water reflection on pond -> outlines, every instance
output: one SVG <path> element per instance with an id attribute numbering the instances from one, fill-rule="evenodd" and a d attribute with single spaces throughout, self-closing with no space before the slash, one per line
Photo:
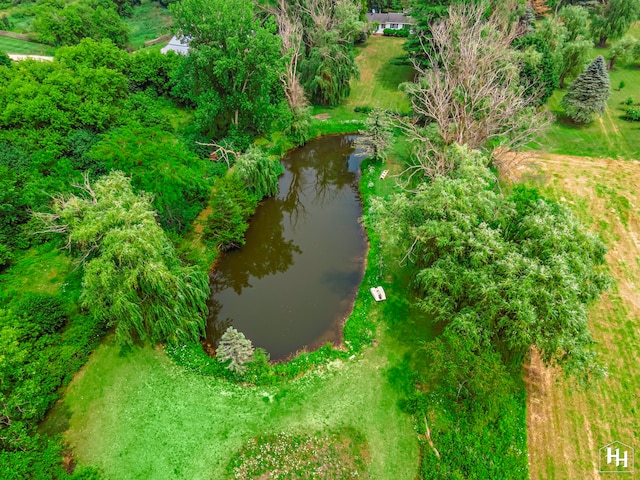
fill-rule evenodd
<path id="1" fill-rule="evenodd" d="M 331 136 L 311 141 L 303 147 L 288 153 L 282 162 L 286 170 L 279 182 L 280 192 L 276 197 L 264 200 L 252 218 L 244 247 L 224 254 L 210 275 L 212 295 L 209 301 L 209 317 L 206 340 L 214 345 L 227 327 L 232 325 L 253 341 L 254 346 L 265 348 L 273 360 L 283 359 L 302 348 L 314 349 L 328 341 L 340 343 L 342 321 L 350 313 L 357 289 L 362 278 L 366 251 L 365 235 L 358 221 L 362 211 L 358 193 L 359 166 L 362 156 L 354 153 L 353 136 Z"/>

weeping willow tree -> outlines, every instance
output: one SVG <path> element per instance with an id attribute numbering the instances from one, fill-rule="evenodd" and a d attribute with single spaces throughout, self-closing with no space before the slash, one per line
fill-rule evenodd
<path id="1" fill-rule="evenodd" d="M 47 226 L 46 231 L 68 234 L 68 248 L 80 253 L 84 268 L 82 306 L 114 328 L 117 341 L 124 344 L 131 344 L 137 341 L 153 343 L 196 340 L 203 334 L 209 288 L 206 274 L 181 264 L 171 243 L 157 222 L 149 194 L 134 194 L 129 178 L 121 172 L 112 172 L 91 185 L 86 177 L 83 185 L 77 185 L 81 194 L 55 198 L 52 214 L 36 214 Z"/>
<path id="2" fill-rule="evenodd" d="M 252 146 L 244 153 L 238 157 L 235 166 L 235 172 L 251 192 L 259 199 L 277 194 L 278 190 L 278 177 L 284 170 L 280 162 L 271 158 L 260 149 Z"/>
<path id="3" fill-rule="evenodd" d="M 482 154 L 454 145 L 448 153 L 455 168 L 447 175 L 422 184 L 414 191 L 397 195 L 383 208 L 379 220 L 390 237 L 393 255 L 402 252 L 401 261 L 414 271 L 414 287 L 417 293 L 417 306 L 435 321 L 464 334 L 464 338 L 481 337 L 490 341 L 508 365 L 518 368 L 531 347 L 535 347 L 546 364 L 560 366 L 568 373 L 585 382 L 604 373 L 596 360 L 587 323 L 588 306 L 608 287 L 610 279 L 603 269 L 606 248 L 600 239 L 585 228 L 567 207 L 541 198 L 535 190 L 518 187 L 510 198 L 494 191 L 495 178 Z"/>

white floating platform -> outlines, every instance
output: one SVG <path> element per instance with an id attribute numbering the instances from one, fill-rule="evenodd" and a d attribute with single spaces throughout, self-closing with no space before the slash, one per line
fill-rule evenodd
<path id="1" fill-rule="evenodd" d="M 377 286 L 379 287 L 372 287 L 370 290 L 374 298 L 377 302 L 380 301 L 386 300 L 386 295 L 384 290 L 382 286 Z"/>

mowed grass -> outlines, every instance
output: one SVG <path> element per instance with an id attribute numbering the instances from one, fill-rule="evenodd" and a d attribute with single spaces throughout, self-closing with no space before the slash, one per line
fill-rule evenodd
<path id="1" fill-rule="evenodd" d="M 528 438 L 532 479 L 597 479 L 611 477 L 599 473 L 599 449 L 609 443 L 616 440 L 635 447 L 637 453 L 640 442 L 640 213 L 640 163 L 635 161 L 599 160 L 542 154 L 535 161 L 535 169 L 529 175 L 529 183 L 536 185 L 549 197 L 566 202 L 594 230 L 600 232 L 608 247 L 607 263 L 616 285 L 591 309 L 589 325 L 597 344 L 599 358 L 609 371 L 608 378 L 584 391 L 563 378 L 558 371 L 544 368 L 536 356 L 528 370 Z"/>
<path id="2" fill-rule="evenodd" d="M 69 427 L 64 436 L 80 463 L 97 466 L 106 479 L 223 479 L 229 459 L 255 436 L 285 433 L 302 436 L 348 428 L 354 429 L 365 436 L 371 457 L 369 472 L 371 479 L 414 479 L 417 470 L 418 448 L 410 417 L 400 412 L 397 404 L 399 397 L 387 378 L 391 359 L 396 358 L 382 346 L 369 349 L 357 358 L 346 362 L 335 362 L 280 387 L 244 387 L 188 372 L 172 363 L 162 350 L 146 348 L 125 351 L 106 341 L 95 353 L 68 389 L 64 398 L 56 408 L 55 423 Z"/>
<path id="3" fill-rule="evenodd" d="M 144 42 L 171 33 L 171 17 L 167 8 L 161 7 L 159 3 L 148 0 L 144 0 L 142 4 L 133 8 L 133 16 L 124 20 L 130 29 L 129 36 L 129 43 L 130 47 L 137 50 L 144 46 Z"/>
<path id="4" fill-rule="evenodd" d="M 360 77 L 351 81 L 351 93 L 339 106 L 330 108 L 324 107 L 313 107 L 313 114 L 328 117 L 317 121 L 323 124 L 317 127 L 312 127 L 313 137 L 318 130 L 327 133 L 355 132 L 363 127 L 367 114 L 354 112 L 354 108 L 360 106 L 377 107 L 396 112 L 405 112 L 409 110 L 410 104 L 405 94 L 398 89 L 401 83 L 413 80 L 414 72 L 412 67 L 404 62 L 406 53 L 403 48 L 404 39 L 391 37 L 371 36 L 360 48 L 356 59 L 356 63 L 360 71 Z"/>
<path id="5" fill-rule="evenodd" d="M 12 38 L 0 36 L 0 50 L 10 54 L 40 55 L 53 56 L 56 50 L 53 46 L 46 45 Z"/>
<path id="6" fill-rule="evenodd" d="M 351 94 L 344 104 L 348 107 L 364 106 L 384 108 L 397 112 L 408 111 L 410 106 L 405 94 L 399 90 L 398 86 L 404 82 L 412 81 L 414 76 L 413 68 L 407 63 L 406 54 L 402 46 L 405 40 L 401 38 L 378 36 L 370 36 L 356 58 L 357 64 L 360 70 L 360 77 L 351 81 Z"/>

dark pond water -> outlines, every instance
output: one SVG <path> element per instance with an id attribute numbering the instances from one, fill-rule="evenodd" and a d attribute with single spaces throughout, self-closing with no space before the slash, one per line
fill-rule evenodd
<path id="1" fill-rule="evenodd" d="M 362 158 L 352 147 L 353 136 L 330 136 L 311 141 L 303 147 L 288 153 L 282 161 L 286 171 L 279 180 L 280 193 L 276 197 L 265 200 L 257 209 L 246 235 L 246 245 L 223 256 L 216 265 L 210 276 L 212 294 L 209 300 L 209 315 L 206 340 L 213 345 L 230 324 L 254 342 L 254 346 L 264 348 L 274 360 L 282 360 L 303 348 L 312 350 L 330 341 L 337 345 L 341 340 L 342 322 L 351 311 L 356 292 L 362 279 L 366 252 L 366 239 L 358 220 L 361 215 L 361 206 L 358 194 L 359 165 Z"/>

